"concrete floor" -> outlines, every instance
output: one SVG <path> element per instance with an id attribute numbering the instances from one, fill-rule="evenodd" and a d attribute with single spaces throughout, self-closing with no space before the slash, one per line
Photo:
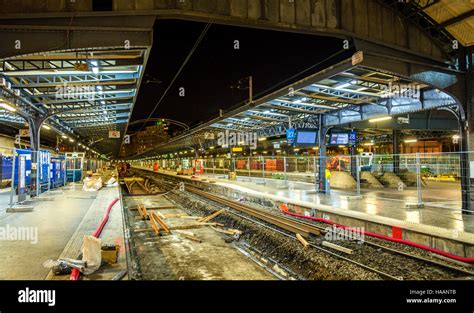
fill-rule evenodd
<path id="1" fill-rule="evenodd" d="M 5 207 L 9 201 L 9 190 L 0 190 L 0 228 L 17 230 L 21 227 L 32 227 L 37 230 L 37 244 L 27 240 L 3 240 L 0 251 L 0 280 L 43 280 L 50 270 L 42 265 L 48 259 L 56 260 L 63 251 L 98 195 L 102 193 L 107 189 L 103 189 L 98 192 L 88 192 L 82 191 L 82 185 L 74 185 L 75 189 L 65 190 L 61 193 L 52 195 L 55 201 L 39 201 L 34 203 L 34 211 L 21 213 L 5 213 Z M 95 220 L 90 227 L 96 228 L 100 220 Z M 100 208 L 103 216 L 105 207 Z"/>

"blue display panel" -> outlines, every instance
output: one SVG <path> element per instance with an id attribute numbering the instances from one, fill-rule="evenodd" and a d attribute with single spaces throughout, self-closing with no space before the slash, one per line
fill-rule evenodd
<path id="1" fill-rule="evenodd" d="M 317 134 L 318 134 L 317 130 L 305 129 L 299 129 L 297 130 L 296 139 L 296 145 L 315 145 L 317 141 Z"/>

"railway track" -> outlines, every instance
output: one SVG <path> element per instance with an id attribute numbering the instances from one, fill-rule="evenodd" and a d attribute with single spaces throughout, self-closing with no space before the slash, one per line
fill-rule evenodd
<path id="1" fill-rule="evenodd" d="M 328 248 L 322 245 L 321 234 L 327 233 L 327 225 L 318 225 L 317 223 L 302 221 L 295 218 L 277 214 L 221 197 L 185 183 L 186 190 L 219 206 L 231 209 L 235 212 L 228 210 L 228 212 L 254 222 L 263 221 L 262 225 L 297 241 L 295 234 L 299 234 L 307 239 L 311 247 L 340 259 L 354 264 L 377 274 L 386 279 L 395 280 L 414 279 L 421 271 L 428 277 L 435 279 L 465 278 L 467 276 L 474 277 L 474 272 L 469 270 L 403 251 L 365 240 L 363 245 L 351 242 L 340 242 L 341 245 L 354 250 L 354 254 L 346 254 Z M 156 180 L 156 174 L 145 174 L 139 173 L 152 180 Z M 170 186 L 174 184 L 160 180 L 161 184 Z M 369 259 L 366 255 L 374 256 Z"/>

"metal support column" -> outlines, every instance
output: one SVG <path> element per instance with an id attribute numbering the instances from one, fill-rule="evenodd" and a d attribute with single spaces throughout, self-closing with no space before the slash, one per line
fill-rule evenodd
<path id="1" fill-rule="evenodd" d="M 461 187 L 462 209 L 462 214 L 472 214 L 471 191 L 470 167 L 468 147 L 469 137 L 467 126 L 465 122 L 461 122 L 460 133 L 460 165 Z"/>
<path id="2" fill-rule="evenodd" d="M 356 161 L 357 156 L 356 153 L 356 149 L 354 146 L 350 146 L 352 147 L 349 147 L 350 157 L 350 166 L 351 176 L 355 178 L 356 178 L 358 170 L 357 159 Z"/>
<path id="3" fill-rule="evenodd" d="M 393 153 L 393 171 L 395 174 L 399 174 L 400 170 L 400 155 L 399 157 L 400 151 L 399 147 L 400 145 L 400 130 L 393 130 L 392 134 L 393 142 L 392 155 Z"/>
<path id="4" fill-rule="evenodd" d="M 41 125 L 43 121 L 41 118 L 32 118 L 28 119 L 30 134 L 31 161 L 30 184 L 30 196 L 39 196 L 39 184 L 40 180 L 39 173 L 39 157 L 38 155 L 40 147 L 40 135 Z"/>
<path id="5" fill-rule="evenodd" d="M 326 133 L 327 129 L 323 126 L 323 122 L 324 118 L 321 114 L 319 118 L 320 124 L 319 122 L 318 141 L 318 168 L 319 168 L 318 172 L 319 188 L 319 192 L 323 193 L 327 193 L 326 186 Z"/>

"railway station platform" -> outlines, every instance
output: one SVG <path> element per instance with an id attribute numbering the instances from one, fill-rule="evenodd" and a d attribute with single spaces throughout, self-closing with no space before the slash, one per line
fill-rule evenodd
<path id="1" fill-rule="evenodd" d="M 107 205 L 115 198 L 119 196 L 119 187 L 104 187 L 98 191 L 91 192 L 82 190 L 82 184 L 76 183 L 72 183 L 57 189 L 53 192 L 41 195 L 47 199 L 32 202 L 33 210 L 30 212 L 18 212 L 10 213 L 6 211 L 9 201 L 10 189 L 0 190 L 0 227 L 6 239 L 2 241 L 2 249 L 0 249 L 0 257 L 3 265 L 0 269 L 0 280 L 29 280 L 60 279 L 69 280 L 69 275 L 53 276 L 49 269 L 42 264 L 46 261 L 65 257 L 77 259 L 80 253 L 84 235 L 91 235 L 98 226 L 102 219 Z M 101 234 L 102 244 L 119 244 L 121 249 L 117 264 L 103 266 L 96 272 L 85 279 L 109 280 L 118 272 L 126 267 L 123 239 L 123 225 L 121 204 L 119 200 L 111 210 L 108 221 Z"/>
<path id="2" fill-rule="evenodd" d="M 293 186 L 290 190 L 283 180 L 266 179 L 263 185 L 261 179 L 251 179 L 237 177 L 237 180 L 229 180 L 223 175 L 208 176 L 202 175 L 195 177 L 180 175 L 170 171 L 159 170 L 159 173 L 199 183 L 203 183 L 216 193 L 234 199 L 240 199 L 278 208 L 285 204 L 290 211 L 297 214 L 323 218 L 350 227 L 363 227 L 367 231 L 382 235 L 413 242 L 442 250 L 455 255 L 465 257 L 474 257 L 474 217 L 469 215 L 463 215 L 460 210 L 456 210 L 445 207 L 434 207 L 426 206 L 422 208 L 406 207 L 412 200 L 401 200 L 365 195 L 361 198 L 349 197 L 342 193 L 333 189 L 329 195 L 314 192 L 314 185 L 302 182 L 292 182 Z M 154 172 L 150 168 L 135 168 Z"/>

